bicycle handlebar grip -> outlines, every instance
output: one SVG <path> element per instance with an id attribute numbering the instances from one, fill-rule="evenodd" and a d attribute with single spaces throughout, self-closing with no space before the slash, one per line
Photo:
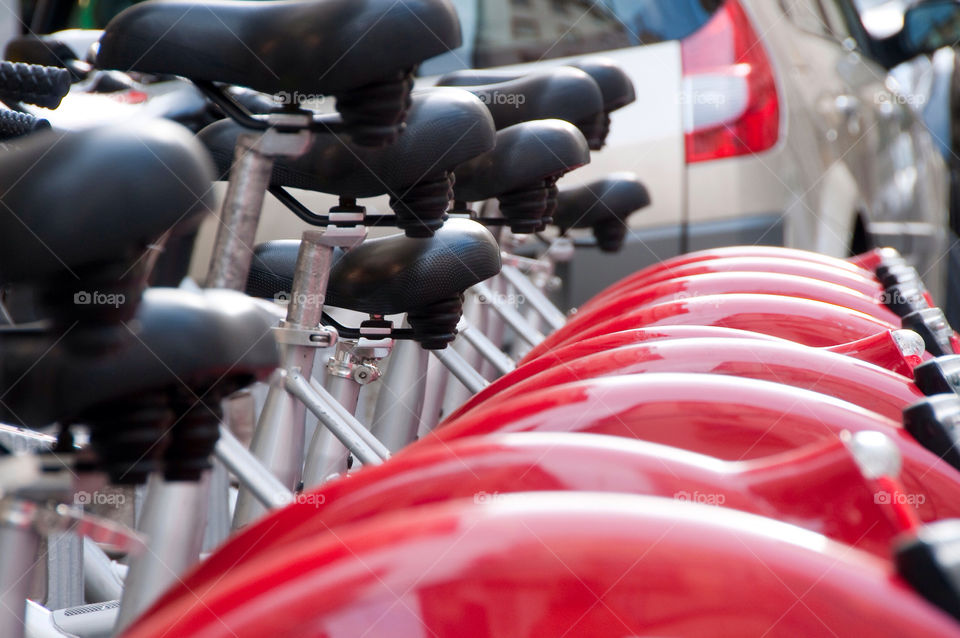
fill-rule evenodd
<path id="1" fill-rule="evenodd" d="M 0 110 L 0 140 L 5 140 L 14 138 L 29 134 L 37 131 L 50 128 L 50 123 L 45 119 L 34 116 L 30 114 L 9 110 Z"/>
<path id="2" fill-rule="evenodd" d="M 50 109 L 58 107 L 63 97 L 69 92 L 71 81 L 69 70 L 63 68 L 2 61 L 0 65 L 0 100 L 26 103 Z"/>

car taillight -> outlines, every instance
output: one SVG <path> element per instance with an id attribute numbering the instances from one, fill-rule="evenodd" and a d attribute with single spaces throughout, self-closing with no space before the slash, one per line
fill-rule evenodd
<path id="1" fill-rule="evenodd" d="M 780 115 L 778 95 L 774 72 L 765 47 L 738 0 L 727 0 L 723 7 L 699 30 L 681 42 L 683 74 L 683 101 L 687 163 L 693 163 L 762 152 L 774 146 L 779 137 Z"/>

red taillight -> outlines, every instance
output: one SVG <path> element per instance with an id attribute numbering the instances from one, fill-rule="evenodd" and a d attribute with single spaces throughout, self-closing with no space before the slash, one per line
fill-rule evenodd
<path id="1" fill-rule="evenodd" d="M 773 69 L 765 47 L 738 0 L 728 0 L 705 26 L 681 42 L 684 86 L 686 158 L 688 163 L 700 162 L 761 152 L 772 148 L 778 140 L 780 121 L 779 102 Z"/>

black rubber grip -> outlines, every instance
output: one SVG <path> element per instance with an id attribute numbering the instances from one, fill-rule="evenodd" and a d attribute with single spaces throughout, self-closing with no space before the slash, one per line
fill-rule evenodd
<path id="1" fill-rule="evenodd" d="M 52 109 L 58 107 L 63 97 L 69 92 L 71 80 L 69 71 L 63 68 L 2 61 L 0 65 L 0 101 L 25 103 Z"/>
<path id="2" fill-rule="evenodd" d="M 41 130 L 50 128 L 49 122 L 45 119 L 34 116 L 30 114 L 9 110 L 0 110 L 0 140 L 6 140 L 26 135 Z"/>

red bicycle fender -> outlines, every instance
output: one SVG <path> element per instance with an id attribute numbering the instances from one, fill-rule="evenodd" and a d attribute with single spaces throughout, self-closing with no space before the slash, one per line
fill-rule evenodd
<path id="1" fill-rule="evenodd" d="M 584 340 L 573 342 L 534 358 L 525 357 L 517 369 L 526 369 L 528 376 L 550 367 L 558 362 L 637 343 L 667 339 L 705 337 L 746 338 L 778 343 L 794 343 L 786 340 L 754 332 L 709 326 L 692 326 L 681 325 L 652 328 L 639 328 L 595 336 Z M 925 360 L 922 339 L 917 335 L 908 335 L 903 331 L 884 331 L 859 340 L 825 348 L 824 350 L 841 354 L 874 364 L 912 379 L 914 368 Z M 498 378 L 491 385 L 499 384 Z"/>
<path id="2" fill-rule="evenodd" d="M 896 329 L 893 325 L 862 313 L 824 302 L 773 295 L 749 294 L 707 295 L 692 299 L 672 301 L 641 308 L 619 316 L 611 316 L 605 321 L 599 317 L 586 326 L 575 319 L 550 335 L 527 355 L 525 360 L 530 360 L 573 341 L 585 339 L 602 334 L 644 327 L 658 327 L 668 325 L 706 325 L 748 330 L 782 338 L 806 345 L 829 347 Z"/>
<path id="3" fill-rule="evenodd" d="M 678 636 L 724 638 L 766 635 L 772 638 L 867 635 L 884 638 L 911 636 L 956 638 L 960 633 L 957 623 L 916 594 L 896 576 L 886 562 L 805 529 L 734 510 L 656 497 L 601 493 L 539 492 L 502 495 L 486 504 L 467 499 L 391 513 L 273 549 L 241 563 L 208 588 L 197 591 L 179 586 L 122 635 L 126 638 L 262 638 L 268 636 L 315 638 L 481 638 L 562 636 Z"/>
<path id="4" fill-rule="evenodd" d="M 570 323 L 581 325 L 606 317 L 614 316 L 653 304 L 719 294 L 746 293 L 780 295 L 831 303 L 867 314 L 897 327 L 901 327 L 901 319 L 877 298 L 868 297 L 850 288 L 806 277 L 773 273 L 731 272 L 696 275 L 671 279 L 647 286 L 626 291 L 615 298 L 589 309 L 581 309 L 570 319 Z"/>
<path id="5" fill-rule="evenodd" d="M 555 386 L 475 409 L 438 429 L 409 447 L 444 444 L 459 438 L 494 432 L 545 431 L 587 432 L 635 438 L 689 450 L 725 460 L 755 459 L 838 437 L 843 431 L 877 430 L 895 441 L 904 459 L 903 483 L 913 493 L 950 493 L 960 487 L 960 472 L 918 444 L 897 422 L 847 402 L 818 393 L 766 381 L 710 374 L 651 373 L 600 378 Z M 935 503 L 928 499 L 918 510 L 923 520 L 960 515 L 960 503 Z"/>
<path id="6" fill-rule="evenodd" d="M 889 248 L 875 248 L 866 252 L 847 258 L 846 261 L 862 269 L 873 272 L 887 259 L 892 256 L 898 256 L 898 252 L 891 255 Z"/>
<path id="7" fill-rule="evenodd" d="M 830 267 L 869 279 L 875 279 L 874 270 L 866 270 L 846 260 L 832 257 L 809 251 L 770 246 L 731 246 L 691 252 L 658 262 L 640 270 L 617 282 L 599 294 L 603 295 L 611 288 L 646 280 L 664 273 L 670 274 L 673 270 L 689 264 L 718 259 L 739 257 L 782 258 L 810 262 Z"/>
<path id="8" fill-rule="evenodd" d="M 854 289 L 867 296 L 878 300 L 882 292 L 881 286 L 875 278 L 817 263 L 795 259 L 762 257 L 732 257 L 700 261 L 678 266 L 640 280 L 623 281 L 610 287 L 594 297 L 580 308 L 581 312 L 586 311 L 615 299 L 619 296 L 647 286 L 680 277 L 726 272 L 752 272 L 777 273 L 808 277 Z"/>
<path id="9" fill-rule="evenodd" d="M 558 361 L 547 369 L 529 373 L 524 365 L 509 373 L 475 395 L 448 418 L 448 423 L 492 400 L 498 402 L 555 385 L 609 375 L 667 372 L 709 373 L 765 380 L 815 391 L 859 405 L 896 421 L 900 420 L 905 407 L 924 397 L 911 379 L 857 359 L 791 343 L 773 343 L 734 339 L 693 338 L 666 340 L 631 345 Z"/>
<path id="10" fill-rule="evenodd" d="M 851 342 L 825 348 L 825 350 L 869 362 L 907 377 L 913 379 L 913 369 L 933 356 L 926 352 L 921 336 L 911 331 L 900 330 L 883 332 Z"/>
<path id="11" fill-rule="evenodd" d="M 657 444 L 593 434 L 524 432 L 468 438 L 400 455 L 387 464 L 372 467 L 307 492 L 292 505 L 271 514 L 232 537 L 182 581 L 189 591 L 203 591 L 240 563 L 266 551 L 392 511 L 422 506 L 459 498 L 472 498 L 482 503 L 505 493 L 543 491 L 596 491 L 656 495 L 696 502 L 707 502 L 761 515 L 809 529 L 887 560 L 900 529 L 892 524 L 843 442 L 836 440 L 753 461 L 732 463 Z"/>

